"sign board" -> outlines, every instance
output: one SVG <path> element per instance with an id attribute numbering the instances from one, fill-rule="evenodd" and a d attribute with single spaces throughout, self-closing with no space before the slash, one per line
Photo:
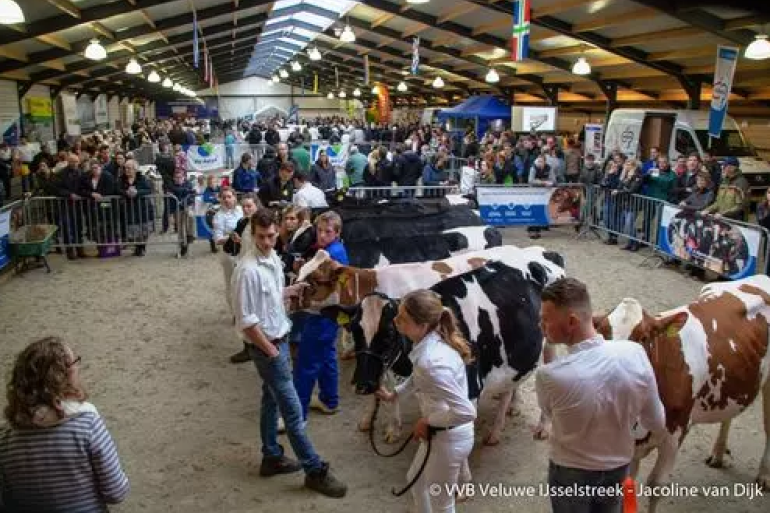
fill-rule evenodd
<path id="1" fill-rule="evenodd" d="M 26 113 L 32 122 L 48 122 L 52 120 L 53 116 L 52 103 L 50 98 L 40 97 L 26 97 Z"/>
<path id="2" fill-rule="evenodd" d="M 557 115 L 558 109 L 555 107 L 530 107 L 514 106 L 512 109 L 512 130 L 516 132 L 553 132 L 557 130 Z"/>
<path id="3" fill-rule="evenodd" d="M 10 237 L 10 228 L 12 212 L 11 210 L 6 210 L 4 211 L 0 211 L 0 269 L 5 268 L 11 261 L 10 249 L 9 245 Z"/>
<path id="4" fill-rule="evenodd" d="M 593 155 L 597 161 L 602 158 L 603 140 L 603 125 L 599 124 L 587 124 L 584 126 L 585 138 L 584 156 Z"/>
<path id="5" fill-rule="evenodd" d="M 70 136 L 77 136 L 81 135 L 81 130 L 80 119 L 78 113 L 78 108 L 75 96 L 70 94 L 62 93 L 60 98 L 66 133 Z"/>
<path id="6" fill-rule="evenodd" d="M 189 146 L 186 148 L 187 162 L 187 171 L 205 171 L 220 170 L 225 167 L 225 158 L 224 145 L 207 143 L 199 146 Z"/>
<path id="7" fill-rule="evenodd" d="M 696 211 L 682 209 L 672 206 L 664 206 L 660 220 L 658 239 L 663 252 L 735 280 L 741 279 L 756 274 L 762 235 L 762 231 L 758 228 L 745 227 L 731 224 L 725 220 L 702 215 Z"/>
<path id="8" fill-rule="evenodd" d="M 575 187 L 523 187 L 477 186 L 476 190 L 481 219 L 488 224 L 498 226 L 545 226 L 561 224 L 574 224 L 580 221 L 581 206 L 584 200 L 583 189 Z"/>
<path id="9" fill-rule="evenodd" d="M 314 163 L 317 161 L 319 151 L 325 150 L 333 167 L 344 167 L 349 156 L 350 148 L 350 144 L 340 144 L 330 145 L 327 143 L 311 144 L 311 162 Z"/>
<path id="10" fill-rule="evenodd" d="M 101 94 L 97 96 L 94 104 L 95 116 L 95 121 L 97 128 L 107 128 L 109 125 L 108 104 L 107 95 Z"/>
<path id="11" fill-rule="evenodd" d="M 642 126 L 641 120 L 622 119 L 615 123 L 610 123 L 606 135 L 604 148 L 605 156 L 616 150 L 620 151 L 629 158 L 636 158 L 637 151 L 639 146 L 640 134 Z"/>

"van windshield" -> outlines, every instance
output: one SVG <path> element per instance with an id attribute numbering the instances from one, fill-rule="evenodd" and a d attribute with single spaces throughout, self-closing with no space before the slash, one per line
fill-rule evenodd
<path id="1" fill-rule="evenodd" d="M 712 155 L 720 157 L 729 156 L 741 157 L 748 156 L 757 156 L 756 151 L 747 144 L 740 131 L 736 130 L 723 130 L 720 139 L 712 139 L 711 144 L 711 148 Z M 709 139 L 708 130 L 696 130 L 696 134 L 703 149 L 705 150 L 709 148 Z"/>

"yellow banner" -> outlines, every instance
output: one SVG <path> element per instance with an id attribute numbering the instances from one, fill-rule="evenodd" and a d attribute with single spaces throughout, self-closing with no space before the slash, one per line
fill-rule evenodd
<path id="1" fill-rule="evenodd" d="M 49 120 L 53 118 L 52 107 L 52 103 L 49 98 L 41 97 L 29 97 L 26 99 L 27 105 L 27 113 L 32 119 L 37 121 L 42 120 Z"/>

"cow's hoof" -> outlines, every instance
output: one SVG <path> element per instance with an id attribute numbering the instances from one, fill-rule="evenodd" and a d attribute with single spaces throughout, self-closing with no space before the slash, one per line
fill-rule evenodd
<path id="1" fill-rule="evenodd" d="M 392 428 L 387 430 L 385 435 L 384 440 L 387 444 L 394 444 L 398 442 L 401 437 L 401 430 L 399 429 Z"/>
<path id="2" fill-rule="evenodd" d="M 359 421 L 358 426 L 359 431 L 363 432 L 367 432 L 370 431 L 371 427 L 371 420 L 363 420 Z"/>
<path id="3" fill-rule="evenodd" d="M 730 456 L 731 454 L 729 450 L 726 450 L 723 457 L 719 458 L 714 455 L 709 456 L 705 461 L 706 465 L 712 468 L 727 468 L 730 466 L 728 461 L 724 456 Z"/>
<path id="4" fill-rule="evenodd" d="M 493 433 L 489 433 L 489 434 L 485 436 L 483 440 L 483 444 L 486 446 L 495 446 L 499 444 L 500 440 L 499 435 L 497 435 Z"/>

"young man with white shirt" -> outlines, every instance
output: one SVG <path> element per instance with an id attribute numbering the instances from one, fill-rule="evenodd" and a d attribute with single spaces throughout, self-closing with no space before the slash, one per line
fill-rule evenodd
<path id="1" fill-rule="evenodd" d="M 553 430 L 550 440 L 550 461 L 548 478 L 550 487 L 614 488 L 624 480 L 634 453 L 635 441 L 631 431 L 637 422 L 652 433 L 665 430 L 665 412 L 659 397 L 655 375 L 646 353 L 640 344 L 625 340 L 606 341 L 593 328 L 591 302 L 586 286 L 574 278 L 563 278 L 546 287 L 542 294 L 541 326 L 549 343 L 567 345 L 569 354 L 540 368 L 536 374 L 536 390 L 540 408 L 552 421 Z M 600 490 L 583 496 L 551 495 L 553 513 L 619 513 L 622 506 L 622 495 L 599 495 Z"/>
<path id="2" fill-rule="evenodd" d="M 295 191 L 293 199 L 293 204 L 300 207 L 313 209 L 328 208 L 328 203 L 325 195 L 323 191 L 315 186 L 309 181 L 309 177 L 307 173 L 298 170 L 294 174 L 293 178 L 294 182 Z"/>
<path id="3" fill-rule="evenodd" d="M 307 436 L 300 401 L 293 383 L 287 338 L 291 325 L 286 313 L 284 301 L 299 292 L 298 286 L 284 288 L 283 264 L 274 249 L 279 234 L 272 211 L 260 209 L 251 217 L 250 226 L 253 243 L 242 248 L 243 255 L 233 275 L 233 304 L 238 328 L 243 334 L 250 355 L 263 381 L 260 415 L 260 428 L 263 458 L 259 474 L 265 477 L 305 470 L 305 486 L 328 496 L 338 498 L 346 494 L 347 486 L 335 478 L 329 469 L 329 464 L 321 460 Z M 284 421 L 288 437 L 299 462 L 286 457 L 277 440 L 279 412 Z"/>

